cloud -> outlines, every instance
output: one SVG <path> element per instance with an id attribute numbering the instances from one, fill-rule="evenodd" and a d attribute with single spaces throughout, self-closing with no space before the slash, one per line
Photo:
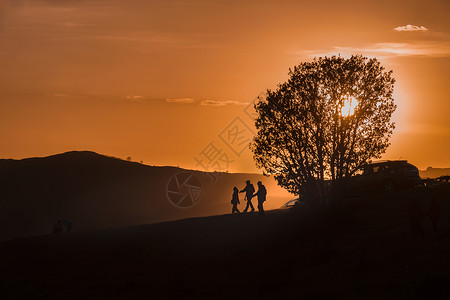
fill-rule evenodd
<path id="1" fill-rule="evenodd" d="M 136 95 L 127 95 L 129 96 L 125 96 L 125 98 L 132 101 L 136 101 L 139 102 L 144 101 L 145 97 L 144 96 Z"/>
<path id="2" fill-rule="evenodd" d="M 401 32 L 402 31 L 410 32 L 415 31 L 424 32 L 429 30 L 426 27 L 422 26 L 413 25 L 407 24 L 409 25 L 401 26 L 397 27 L 393 29 L 393 30 Z"/>
<path id="3" fill-rule="evenodd" d="M 185 104 L 190 104 L 194 103 L 194 99 L 190 98 L 176 98 L 174 99 L 166 99 L 166 102 L 170 103 Z"/>
<path id="4" fill-rule="evenodd" d="M 75 22 L 68 22 L 50 21 L 38 21 L 34 23 L 37 25 L 49 26 L 58 27 L 75 27 L 73 28 L 79 27 L 77 28 L 86 27 L 93 27 L 96 25 L 90 24 L 81 23 Z"/>
<path id="5" fill-rule="evenodd" d="M 370 45 L 366 48 L 357 49 L 358 51 L 370 54 L 385 56 L 418 56 L 441 57 L 446 57 L 450 56 L 450 42 L 439 41 L 430 41 L 426 42 L 420 42 L 398 43 L 378 43 Z"/>
<path id="6" fill-rule="evenodd" d="M 376 43 L 361 47 L 345 47 L 335 46 L 328 50 L 310 50 L 297 52 L 293 55 L 297 55 L 311 57 L 319 57 L 336 55 L 340 55 L 344 57 L 350 56 L 354 54 L 361 54 L 365 56 L 371 57 L 386 58 L 404 56 L 440 57 L 450 57 L 450 41 L 448 41 L 419 41 L 400 43 Z"/>
<path id="7" fill-rule="evenodd" d="M 203 100 L 205 101 L 201 101 L 200 105 L 205 106 L 216 106 L 235 105 L 247 105 L 250 103 L 246 102 L 233 101 L 229 100 L 228 101 L 212 100 Z"/>
<path id="8" fill-rule="evenodd" d="M 176 37 L 161 35 L 155 35 L 150 33 L 138 34 L 129 34 L 119 35 L 100 35 L 86 36 L 85 38 L 89 39 L 106 40 L 113 40 L 129 42 L 140 42 L 160 44 L 186 44 L 192 41 L 185 39 Z"/>
<path id="9" fill-rule="evenodd" d="M 194 99 L 190 98 L 174 98 L 172 99 L 166 99 L 166 102 L 170 103 L 183 104 L 195 104 L 197 103 L 202 106 L 214 106 L 218 107 L 220 106 L 235 105 L 244 106 L 250 104 L 247 102 L 243 102 L 227 100 L 203 100 L 198 103 Z"/>

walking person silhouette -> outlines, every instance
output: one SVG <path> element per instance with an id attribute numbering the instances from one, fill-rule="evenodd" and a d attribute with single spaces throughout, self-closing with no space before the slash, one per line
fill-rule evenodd
<path id="1" fill-rule="evenodd" d="M 239 191 L 240 193 L 244 192 L 246 193 L 245 198 L 247 202 L 246 208 L 245 208 L 243 212 L 247 212 L 249 207 L 251 208 L 251 212 L 254 212 L 255 210 L 252 204 L 251 200 L 255 191 L 254 185 L 250 183 L 250 179 L 246 181 L 246 186 L 243 190 Z"/>
<path id="2" fill-rule="evenodd" d="M 260 215 L 264 215 L 265 213 L 263 206 L 263 204 L 266 200 L 267 191 L 265 187 L 260 180 L 257 184 L 258 186 L 258 191 L 252 196 L 257 196 L 258 202 L 258 210 Z"/>
<path id="3" fill-rule="evenodd" d="M 240 213 L 240 212 L 237 207 L 237 204 L 240 204 L 239 197 L 239 191 L 237 187 L 234 187 L 233 190 L 232 198 L 231 203 L 233 205 L 232 208 L 232 214 L 236 213 Z"/>

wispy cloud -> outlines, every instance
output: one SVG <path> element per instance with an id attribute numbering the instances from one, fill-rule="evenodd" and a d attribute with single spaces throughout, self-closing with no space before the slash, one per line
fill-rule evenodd
<path id="1" fill-rule="evenodd" d="M 243 102 L 228 100 L 213 100 L 207 99 L 209 100 L 203 100 L 199 102 L 194 100 L 193 98 L 169 98 L 165 101 L 169 103 L 184 104 L 195 104 L 203 106 L 213 106 L 218 107 L 230 105 L 235 105 L 244 106 L 250 104 L 247 102 Z"/>
<path id="2" fill-rule="evenodd" d="M 127 98 L 125 99 L 132 101 L 141 102 L 145 100 L 145 97 L 144 96 L 136 95 L 129 95 L 124 97 Z"/>
<path id="3" fill-rule="evenodd" d="M 38 22 L 34 23 L 37 25 L 37 24 L 46 26 L 63 27 L 94 27 L 94 25 L 93 24 L 89 24 L 73 22 L 60 22 L 56 21 L 52 22 L 46 21 L 40 21 L 42 22 Z"/>
<path id="4" fill-rule="evenodd" d="M 385 56 L 418 56 L 441 57 L 446 57 L 450 56 L 450 41 L 427 41 L 425 42 L 419 42 L 397 43 L 377 43 L 369 46 L 365 48 L 356 49 L 357 51 L 370 54 Z M 343 50 L 346 48 L 340 48 Z M 349 50 L 353 48 L 349 48 Z"/>
<path id="5" fill-rule="evenodd" d="M 415 35 L 414 40 L 395 42 L 373 43 L 355 47 L 343 46 L 336 46 L 324 49 L 292 51 L 291 53 L 297 56 L 310 57 L 319 57 L 337 55 L 348 57 L 355 54 L 361 54 L 368 57 L 386 58 L 412 56 L 423 57 L 450 57 L 450 34 L 446 32 L 431 32 L 424 26 L 420 26 L 408 24 L 408 25 L 396 27 L 393 30 L 400 32 L 427 32 L 427 35 Z"/>
<path id="6" fill-rule="evenodd" d="M 217 106 L 236 105 L 247 105 L 250 103 L 246 102 L 243 102 L 227 100 L 228 101 L 214 100 L 205 100 L 200 102 L 200 105 L 205 106 Z"/>
<path id="7" fill-rule="evenodd" d="M 445 40 L 443 41 L 419 41 L 399 43 L 376 43 L 361 47 L 347 47 L 335 46 L 328 50 L 311 50 L 296 52 L 295 55 L 314 57 L 340 55 L 345 57 L 354 54 L 361 54 L 370 57 L 388 58 L 392 57 L 407 56 L 439 57 L 450 57 L 450 41 Z"/>
<path id="8" fill-rule="evenodd" d="M 166 102 L 170 103 L 185 104 L 190 104 L 194 103 L 194 99 L 190 98 L 175 98 L 169 99 L 170 98 L 166 99 Z"/>
<path id="9" fill-rule="evenodd" d="M 414 25 L 407 24 L 409 25 L 401 26 L 397 27 L 393 29 L 393 30 L 401 32 L 424 32 L 429 30 L 424 26 L 420 26 Z"/>
<path id="10" fill-rule="evenodd" d="M 160 35 L 144 34 L 129 34 L 128 33 L 121 35 L 97 35 L 84 37 L 89 39 L 106 40 L 112 40 L 132 42 L 140 42 L 160 44 L 184 44 L 191 43 L 191 41 L 187 39 L 169 36 Z"/>

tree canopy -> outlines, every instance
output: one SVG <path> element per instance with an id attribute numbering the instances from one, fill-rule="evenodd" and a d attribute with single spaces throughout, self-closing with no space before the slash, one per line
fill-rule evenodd
<path id="1" fill-rule="evenodd" d="M 386 71 L 376 58 L 369 59 L 356 54 L 348 59 L 338 56 L 316 58 L 311 62 L 303 62 L 289 70 L 289 78 L 286 83 L 279 84 L 275 90 L 267 90 L 266 96 L 260 99 L 254 106 L 258 114 L 255 124 L 258 131 L 251 144 L 256 164 L 266 174 L 273 174 L 279 185 L 298 195 L 308 180 L 332 180 L 353 175 L 355 171 L 371 159 L 380 158 L 389 145 L 389 139 L 395 127 L 391 117 L 396 108 L 393 97 L 394 81 L 391 71 Z"/>

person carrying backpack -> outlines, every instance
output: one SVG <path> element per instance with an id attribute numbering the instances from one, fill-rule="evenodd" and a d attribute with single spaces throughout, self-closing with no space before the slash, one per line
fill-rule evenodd
<path id="1" fill-rule="evenodd" d="M 241 189 L 240 193 L 245 192 L 246 194 L 245 198 L 246 198 L 247 203 L 246 207 L 243 212 L 247 212 L 249 207 L 251 208 L 251 212 L 254 212 L 255 210 L 252 204 L 251 200 L 255 191 L 254 187 L 250 182 L 250 180 L 247 180 L 246 182 L 246 186 L 242 191 Z"/>
<path id="2" fill-rule="evenodd" d="M 257 196 L 258 202 L 258 207 L 259 213 L 260 215 L 264 215 L 265 213 L 263 206 L 263 204 L 266 200 L 267 191 L 265 187 L 260 180 L 257 184 L 258 186 L 258 191 L 252 196 Z"/>

